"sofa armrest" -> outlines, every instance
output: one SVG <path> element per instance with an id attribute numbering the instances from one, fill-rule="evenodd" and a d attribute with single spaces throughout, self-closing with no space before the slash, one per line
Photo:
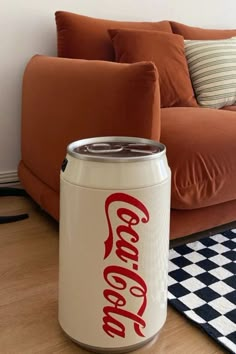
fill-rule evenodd
<path id="1" fill-rule="evenodd" d="M 59 191 L 59 175 L 61 163 L 66 153 L 66 147 L 70 142 L 80 139 L 89 137 L 118 135 L 123 136 L 137 136 L 158 140 L 160 136 L 160 102 L 158 75 L 155 65 L 150 62 L 144 62 L 132 64 L 121 64 L 102 61 L 91 61 L 40 56 L 32 57 L 25 70 L 23 84 L 22 107 L 22 161 L 33 174 L 55 191 Z"/>

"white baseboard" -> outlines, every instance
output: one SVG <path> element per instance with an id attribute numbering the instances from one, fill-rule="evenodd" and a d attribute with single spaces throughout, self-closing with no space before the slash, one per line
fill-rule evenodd
<path id="1" fill-rule="evenodd" d="M 2 184 L 15 183 L 19 183 L 19 180 L 17 171 L 9 171 L 7 172 L 0 172 L 0 182 L 1 186 Z"/>

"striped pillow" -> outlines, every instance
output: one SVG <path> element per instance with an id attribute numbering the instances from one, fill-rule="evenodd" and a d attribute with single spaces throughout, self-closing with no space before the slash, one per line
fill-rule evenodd
<path id="1" fill-rule="evenodd" d="M 185 40 L 185 52 L 189 68 L 190 76 L 198 104 L 204 107 L 215 108 L 223 108 L 221 107 L 232 105 L 236 103 L 236 39 L 235 38 L 220 40 Z"/>

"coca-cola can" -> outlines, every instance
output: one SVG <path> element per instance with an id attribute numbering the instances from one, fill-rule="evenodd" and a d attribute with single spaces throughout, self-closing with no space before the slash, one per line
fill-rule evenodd
<path id="1" fill-rule="evenodd" d="M 71 143 L 67 149 L 67 154 L 62 166 L 61 175 L 60 207 L 59 296 L 59 322 L 64 332 L 74 341 L 87 350 L 104 353 L 120 353 L 134 350 L 142 346 L 158 335 L 165 322 L 167 313 L 167 288 L 170 208 L 170 181 L 171 175 L 166 156 L 166 150 L 163 144 L 147 139 L 124 137 L 101 137 L 81 140 Z"/>

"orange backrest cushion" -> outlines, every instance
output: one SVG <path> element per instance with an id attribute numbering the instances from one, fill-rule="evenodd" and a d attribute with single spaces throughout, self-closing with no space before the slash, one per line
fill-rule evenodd
<path id="1" fill-rule="evenodd" d="M 117 62 L 130 63 L 141 61 L 150 60 L 154 62 L 159 72 L 159 77 L 161 97 L 161 107 L 182 106 L 191 106 L 196 107 L 197 103 L 194 97 L 194 94 L 190 78 L 184 50 L 184 41 L 182 36 L 167 33 L 158 31 L 128 30 L 124 29 L 113 29 L 109 31 L 114 46 Z"/>
<path id="2" fill-rule="evenodd" d="M 73 13 L 62 11 L 58 11 L 55 15 L 56 19 L 58 44 L 58 56 L 62 57 L 73 58 L 89 59 L 114 61 L 114 52 L 110 38 L 107 31 L 110 28 L 122 28 L 145 29 L 162 31 L 172 33 L 171 27 L 169 21 L 151 22 L 125 22 L 92 18 Z"/>
<path id="3" fill-rule="evenodd" d="M 177 22 L 172 21 L 170 22 L 172 29 L 173 33 L 181 35 L 186 39 L 195 40 L 206 40 L 223 39 L 232 38 L 230 37 L 236 36 L 236 29 L 227 29 L 223 30 L 219 29 L 207 29 L 185 25 Z"/>
<path id="4" fill-rule="evenodd" d="M 22 159 L 26 167 L 43 182 L 55 191 L 59 192 L 59 176 L 61 164 L 65 155 L 67 145 L 71 142 L 76 140 L 90 137 L 118 135 L 125 136 L 136 136 L 160 140 L 160 111 L 158 73 L 154 64 L 150 62 L 146 62 L 131 64 L 125 64 L 103 61 L 73 59 L 39 56 L 35 56 L 28 64 L 24 74 L 22 106 Z"/>

